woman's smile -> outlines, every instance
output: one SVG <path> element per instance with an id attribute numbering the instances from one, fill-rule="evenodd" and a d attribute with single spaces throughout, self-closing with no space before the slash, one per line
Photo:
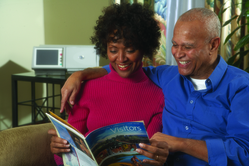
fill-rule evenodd
<path id="1" fill-rule="evenodd" d="M 131 64 L 120 64 L 118 65 L 117 63 L 117 65 L 119 69 L 120 70 L 124 71 L 129 69 L 131 66 Z"/>

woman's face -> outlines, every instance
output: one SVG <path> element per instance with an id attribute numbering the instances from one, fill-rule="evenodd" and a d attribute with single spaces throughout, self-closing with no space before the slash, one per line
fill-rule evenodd
<path id="1" fill-rule="evenodd" d="M 121 38 L 119 41 L 118 39 L 116 43 L 112 42 L 107 43 L 107 54 L 111 64 L 114 69 L 121 77 L 125 78 L 129 77 L 132 73 L 136 71 L 142 62 L 142 60 L 143 56 L 141 51 L 137 50 L 136 50 L 132 47 L 126 47 L 123 45 L 123 41 Z"/>

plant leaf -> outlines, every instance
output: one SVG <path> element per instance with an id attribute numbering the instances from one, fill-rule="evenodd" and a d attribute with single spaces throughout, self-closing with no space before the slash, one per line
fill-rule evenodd
<path id="1" fill-rule="evenodd" d="M 245 71 L 249 73 L 249 68 L 248 66 L 245 70 Z"/>
<path id="2" fill-rule="evenodd" d="M 239 68 L 241 63 L 242 63 L 243 59 L 243 56 L 240 56 L 238 60 L 232 65 L 235 66 Z"/>
<path id="3" fill-rule="evenodd" d="M 221 16 L 221 14 L 223 14 L 225 10 L 227 10 L 227 8 L 226 9 L 223 9 L 224 6 L 225 6 L 225 4 L 227 3 L 227 1 L 222 4 L 220 8 L 219 14 L 217 14 Z M 228 8 L 229 8 L 229 7 Z M 223 9 L 223 10 L 222 9 Z"/>
<path id="4" fill-rule="evenodd" d="M 227 63 L 230 65 L 231 65 L 235 66 L 237 61 L 238 64 L 238 61 L 249 53 L 249 50 L 245 50 L 247 51 L 238 52 L 234 55 L 228 59 Z M 235 62 L 234 62 L 238 54 L 239 56 L 240 54 L 240 59 Z"/>
<path id="5" fill-rule="evenodd" d="M 219 19 L 221 20 L 221 16 L 229 7 L 222 10 L 221 10 L 227 2 L 225 2 L 220 8 L 220 10 L 218 14 Z"/>
<path id="6" fill-rule="evenodd" d="M 239 55 L 243 57 L 246 56 L 249 52 L 249 50 L 245 50 L 247 51 L 238 52 L 241 54 Z"/>
<path id="7" fill-rule="evenodd" d="M 236 54 L 230 57 L 227 62 L 229 65 L 233 65 L 234 61 L 239 53 L 236 53 Z"/>
<path id="8" fill-rule="evenodd" d="M 241 13 L 238 18 L 237 20 L 237 24 L 239 24 L 239 22 L 244 15 L 245 17 L 248 10 L 249 12 L 249 7 L 241 11 Z"/>
<path id="9" fill-rule="evenodd" d="M 240 39 L 236 45 L 234 49 L 235 51 L 239 49 L 245 45 L 249 43 L 249 34 L 247 34 L 247 35 Z"/>
<path id="10" fill-rule="evenodd" d="M 225 45 L 227 42 L 237 30 L 243 26 L 248 25 L 249 25 L 249 23 L 245 23 L 247 24 L 242 24 L 244 25 L 239 26 L 230 33 L 226 38 L 224 42 Z"/>
<path id="11" fill-rule="evenodd" d="M 227 24 L 232 23 L 230 22 L 238 17 L 236 14 L 235 16 L 234 16 L 223 24 L 222 27 L 226 26 Z"/>
<path id="12" fill-rule="evenodd" d="M 224 42 L 224 46 L 227 42 L 232 36 L 241 26 L 238 27 L 227 36 Z"/>

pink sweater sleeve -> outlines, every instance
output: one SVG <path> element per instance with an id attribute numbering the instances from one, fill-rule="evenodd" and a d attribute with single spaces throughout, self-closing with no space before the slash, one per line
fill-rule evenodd
<path id="1" fill-rule="evenodd" d="M 90 110 L 87 108 L 86 104 L 87 100 L 85 96 L 88 96 L 84 94 L 86 93 L 82 93 L 83 85 L 79 93 L 79 94 L 83 94 L 78 96 L 78 100 L 77 98 L 74 107 L 73 105 L 72 112 L 69 113 L 68 122 L 69 123 L 84 135 L 88 132 L 87 125 L 87 121 L 89 113 Z"/>
<path id="2" fill-rule="evenodd" d="M 73 111 L 69 113 L 68 122 L 69 123 L 84 135 L 88 131 L 87 128 L 87 119 L 89 111 L 85 108 L 78 105 L 74 105 L 73 107 Z"/>
<path id="3" fill-rule="evenodd" d="M 161 132 L 162 130 L 162 113 L 164 106 L 164 100 L 163 95 L 161 99 L 158 103 L 158 108 L 155 112 L 153 116 L 152 116 L 147 128 L 147 132 L 150 139 L 156 132 Z"/>

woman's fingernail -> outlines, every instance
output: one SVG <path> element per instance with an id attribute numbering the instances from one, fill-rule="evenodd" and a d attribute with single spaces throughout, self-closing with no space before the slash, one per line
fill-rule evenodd
<path id="1" fill-rule="evenodd" d="M 139 145 L 142 149 L 144 146 L 144 144 L 143 143 L 139 143 Z"/>
<path id="2" fill-rule="evenodd" d="M 141 153 L 141 150 L 140 149 L 136 149 L 136 152 Z"/>
<path id="3" fill-rule="evenodd" d="M 148 161 L 149 160 L 145 159 L 144 158 L 143 163 L 147 163 Z"/>

